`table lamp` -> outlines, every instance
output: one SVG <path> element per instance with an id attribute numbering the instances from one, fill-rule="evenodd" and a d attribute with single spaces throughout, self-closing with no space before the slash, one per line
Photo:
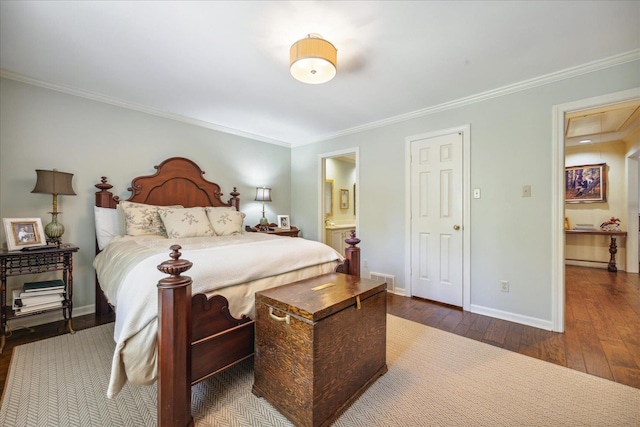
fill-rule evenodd
<path id="1" fill-rule="evenodd" d="M 265 230 L 269 228 L 269 222 L 265 216 L 265 207 L 264 202 L 271 202 L 271 188 L 262 187 L 258 187 L 256 190 L 256 194 L 255 201 L 262 201 L 262 218 L 260 219 L 259 228 Z"/>
<path id="2" fill-rule="evenodd" d="M 58 246 L 60 246 L 62 236 L 64 232 L 64 226 L 58 222 L 57 217 L 60 212 L 57 211 L 57 195 L 76 195 L 73 189 L 72 184 L 73 174 L 62 172 L 54 169 L 52 170 L 36 170 L 37 176 L 37 181 L 32 193 L 53 194 L 53 202 L 52 219 L 51 223 L 46 225 L 44 231 L 47 238 L 47 243 L 54 243 Z"/>

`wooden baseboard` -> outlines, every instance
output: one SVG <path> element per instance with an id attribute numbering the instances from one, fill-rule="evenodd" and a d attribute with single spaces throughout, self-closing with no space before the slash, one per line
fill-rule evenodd
<path id="1" fill-rule="evenodd" d="M 594 268 L 604 269 L 608 269 L 608 262 L 593 261 L 583 260 L 569 259 L 565 259 L 565 264 L 568 265 L 583 267 Z M 617 267 L 619 271 L 626 271 L 618 263 Z"/>

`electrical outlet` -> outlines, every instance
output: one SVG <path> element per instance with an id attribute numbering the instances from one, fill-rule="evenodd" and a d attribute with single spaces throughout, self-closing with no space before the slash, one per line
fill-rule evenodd
<path id="1" fill-rule="evenodd" d="M 369 260 L 365 259 L 363 261 L 363 266 L 364 268 L 368 268 L 368 261 Z"/>
<path id="2" fill-rule="evenodd" d="M 502 280 L 500 281 L 501 291 L 504 292 L 509 292 L 509 282 L 506 280 Z"/>

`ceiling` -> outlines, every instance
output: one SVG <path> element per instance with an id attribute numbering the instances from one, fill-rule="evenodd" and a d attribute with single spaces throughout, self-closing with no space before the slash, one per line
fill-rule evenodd
<path id="1" fill-rule="evenodd" d="M 569 113 L 565 117 L 565 145 L 570 146 L 584 144 L 592 144 L 622 141 L 629 141 L 633 138 L 640 138 L 640 100 L 616 104 Z"/>
<path id="2" fill-rule="evenodd" d="M 437 108 L 472 101 L 480 95 L 496 92 L 532 79 L 630 53 L 637 59 L 640 46 L 640 2 L 634 1 L 257 1 L 172 2 L 160 1 L 1 1 L 0 6 L 0 75 L 22 81 L 238 135 L 287 146 L 306 144 L 424 114 Z M 319 33 L 338 48 L 338 76 L 324 85 L 308 85 L 293 79 L 288 72 L 289 46 L 309 33 Z"/>

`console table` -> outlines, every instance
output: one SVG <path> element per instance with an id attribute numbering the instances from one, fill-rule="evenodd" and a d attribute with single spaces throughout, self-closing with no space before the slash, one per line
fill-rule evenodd
<path id="1" fill-rule="evenodd" d="M 566 235 L 599 235 L 610 236 L 610 244 L 609 248 L 610 258 L 608 265 L 608 270 L 611 272 L 617 272 L 617 269 L 615 257 L 617 252 L 617 245 L 616 238 L 619 236 L 626 237 L 627 232 L 623 231 L 614 231 L 592 230 L 565 230 Z"/>

